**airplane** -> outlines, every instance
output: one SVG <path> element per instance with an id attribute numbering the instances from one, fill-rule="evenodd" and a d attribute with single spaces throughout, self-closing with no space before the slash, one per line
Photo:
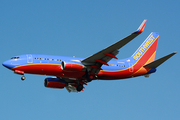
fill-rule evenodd
<path id="1" fill-rule="evenodd" d="M 68 92 L 77 92 L 84 91 L 85 85 L 93 80 L 116 80 L 135 77 L 144 75 L 145 77 L 149 77 L 152 73 L 156 72 L 156 68 L 172 56 L 177 53 L 175 52 L 167 55 L 159 59 L 155 60 L 156 50 L 159 37 L 159 33 L 154 32 L 150 33 L 150 34 L 135 52 L 131 57 L 120 60 L 110 60 L 113 59 L 118 59 L 116 56 L 121 48 L 136 37 L 143 32 L 147 21 L 146 18 L 141 24 L 137 30 L 126 37 L 113 44 L 106 48 L 86 58 L 70 57 L 49 55 L 33 54 L 28 54 L 15 56 L 8 60 L 2 63 L 2 65 L 18 74 L 22 75 L 21 80 L 25 80 L 24 73 L 31 74 L 46 75 L 55 77 L 49 77 L 45 78 L 44 83 L 45 87 L 52 88 L 56 88 L 61 89 L 66 88 Z"/>

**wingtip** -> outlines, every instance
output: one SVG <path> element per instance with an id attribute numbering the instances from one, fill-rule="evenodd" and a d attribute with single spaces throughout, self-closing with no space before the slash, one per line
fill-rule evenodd
<path id="1" fill-rule="evenodd" d="M 177 52 L 173 52 L 169 55 L 173 55 L 172 56 L 176 54 L 177 54 Z"/>
<path id="2" fill-rule="evenodd" d="M 134 33 L 135 34 L 141 34 L 144 30 L 147 20 L 148 19 L 144 19 L 144 20 L 139 27 Z"/>

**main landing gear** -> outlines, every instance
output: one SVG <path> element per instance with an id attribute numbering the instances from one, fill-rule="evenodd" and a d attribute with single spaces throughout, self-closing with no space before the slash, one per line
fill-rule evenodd
<path id="1" fill-rule="evenodd" d="M 25 76 L 23 75 L 21 78 L 22 82 L 23 81 L 25 80 Z"/>
<path id="2" fill-rule="evenodd" d="M 79 84 L 76 89 L 78 92 L 82 91 L 83 89 L 83 85 L 81 84 Z"/>
<path id="3" fill-rule="evenodd" d="M 77 83 L 76 91 L 77 90 L 79 92 L 83 90 L 83 85 L 82 81 L 78 80 Z"/>
<path id="4" fill-rule="evenodd" d="M 89 74 L 91 73 L 86 70 L 84 77 L 86 78 L 87 82 L 91 82 L 92 81 L 94 77 L 91 75 Z"/>

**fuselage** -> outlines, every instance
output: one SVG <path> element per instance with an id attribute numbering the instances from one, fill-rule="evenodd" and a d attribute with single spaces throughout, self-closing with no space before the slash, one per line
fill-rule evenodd
<path id="1" fill-rule="evenodd" d="M 17 70 L 22 71 L 25 73 L 32 74 L 47 75 L 59 77 L 77 79 L 82 79 L 82 77 L 85 73 L 86 72 L 82 70 L 80 71 L 70 71 L 62 70 L 61 64 L 62 62 L 63 61 L 67 63 L 75 64 L 77 66 L 83 66 L 82 62 L 80 61 L 84 59 L 83 58 L 71 57 L 58 56 L 50 55 L 30 54 L 25 54 L 27 55 L 19 55 L 11 58 L 11 59 L 4 62 L 3 65 L 8 68 L 14 71 Z M 149 69 L 141 68 L 144 63 L 140 64 L 136 64 L 133 58 L 131 56 L 130 58 L 119 60 L 113 61 L 113 60 L 108 62 L 109 66 L 104 65 L 102 66 L 100 71 L 97 76 L 96 79 L 102 79 L 107 80 L 120 79 L 138 76 L 143 75 L 148 73 Z"/>

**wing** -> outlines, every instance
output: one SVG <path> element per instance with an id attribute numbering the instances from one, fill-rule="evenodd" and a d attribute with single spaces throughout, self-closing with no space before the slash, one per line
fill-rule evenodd
<path id="1" fill-rule="evenodd" d="M 142 33 L 145 27 L 146 22 L 147 20 L 145 19 L 142 23 L 137 30 L 128 36 L 106 48 L 97 53 L 90 56 L 86 58 L 81 61 L 83 65 L 85 65 L 87 68 L 88 72 L 89 72 L 93 73 L 98 74 L 98 73 L 100 70 L 102 65 L 104 65 L 102 64 L 106 65 L 110 66 L 106 63 L 109 61 L 113 58 L 117 59 L 116 55 L 119 53 L 118 49 L 119 49 L 125 45 L 140 34 Z"/>

